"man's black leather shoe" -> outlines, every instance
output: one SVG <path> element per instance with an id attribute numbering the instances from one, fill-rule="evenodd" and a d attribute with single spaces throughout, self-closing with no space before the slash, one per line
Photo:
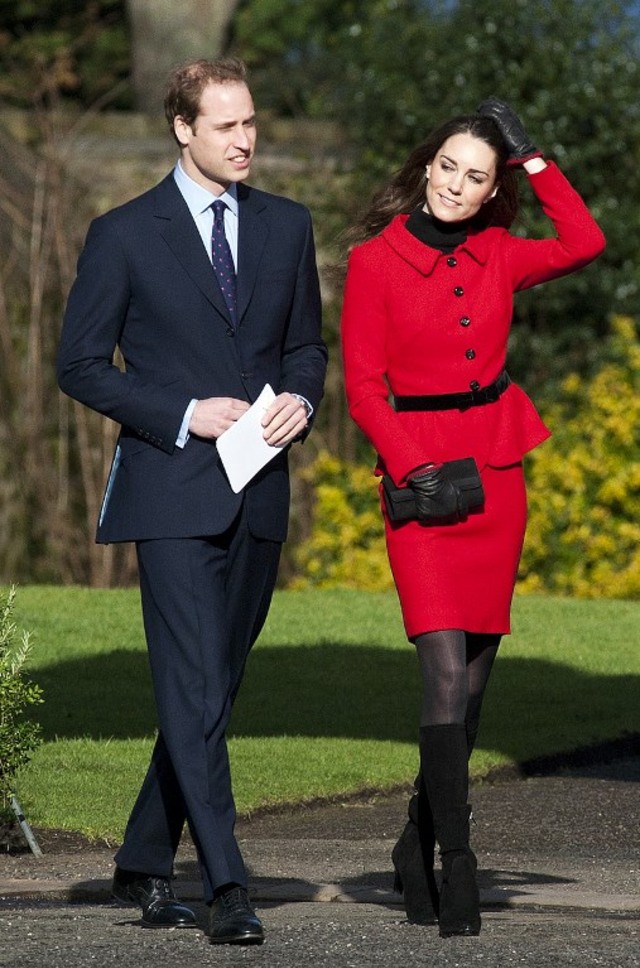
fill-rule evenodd
<path id="1" fill-rule="evenodd" d="M 123 904 L 139 904 L 142 910 L 142 926 L 152 928 L 187 928 L 198 927 L 193 911 L 177 900 L 167 877 L 151 876 L 134 872 L 124 871 L 116 867 L 111 892 L 114 898 Z"/>
<path id="2" fill-rule="evenodd" d="M 264 933 L 262 924 L 249 903 L 247 891 L 241 887 L 233 887 L 219 896 L 212 904 L 210 910 L 208 935 L 211 944 L 236 944 L 240 945 L 261 944 L 264 940 Z"/>

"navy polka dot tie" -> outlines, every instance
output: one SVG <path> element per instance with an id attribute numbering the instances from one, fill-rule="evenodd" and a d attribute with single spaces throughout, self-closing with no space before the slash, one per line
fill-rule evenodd
<path id="1" fill-rule="evenodd" d="M 224 202 L 218 199 L 212 205 L 214 217 L 212 233 L 212 263 L 234 327 L 237 323 L 236 288 L 236 275 L 231 250 L 225 234 L 224 223 L 224 211 L 227 206 Z"/>

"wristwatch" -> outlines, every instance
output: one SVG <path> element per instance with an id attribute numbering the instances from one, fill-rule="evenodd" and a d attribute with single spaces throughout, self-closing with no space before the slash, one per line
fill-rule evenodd
<path id="1" fill-rule="evenodd" d="M 301 395 L 297 393 L 290 394 L 296 399 L 303 404 L 305 408 L 307 421 L 309 421 L 314 411 L 314 409 L 307 399 Z"/>

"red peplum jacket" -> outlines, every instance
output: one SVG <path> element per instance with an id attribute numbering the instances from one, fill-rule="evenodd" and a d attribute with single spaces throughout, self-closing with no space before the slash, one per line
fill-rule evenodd
<path id="1" fill-rule="evenodd" d="M 604 236 L 578 194 L 552 162 L 545 169 L 527 177 L 557 233 L 556 238 L 533 240 L 516 237 L 503 228 L 492 227 L 473 234 L 449 256 L 422 243 L 406 230 L 407 215 L 399 215 L 377 236 L 356 247 L 350 255 L 341 324 L 346 393 L 351 416 L 379 453 L 377 472 L 388 471 L 398 484 L 415 467 L 426 462 L 474 456 L 480 468 L 511 466 L 550 435 L 527 394 L 512 383 L 497 402 L 465 410 L 395 413 L 388 395 L 421 395 L 460 392 L 492 383 L 504 367 L 512 315 L 513 293 L 570 273 L 588 264 L 604 250 Z"/>

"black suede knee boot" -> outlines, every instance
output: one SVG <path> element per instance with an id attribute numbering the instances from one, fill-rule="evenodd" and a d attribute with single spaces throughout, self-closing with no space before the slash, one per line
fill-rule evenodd
<path id="1" fill-rule="evenodd" d="M 435 836 L 431 811 L 420 773 L 415 782 L 415 792 L 411 798 L 408 809 L 408 820 L 398 841 L 392 851 L 392 860 L 395 870 L 394 890 L 402 894 L 407 918 L 411 923 L 428 925 L 437 923 L 438 911 L 438 893 L 434 873 L 434 860 Z"/>
<path id="2" fill-rule="evenodd" d="M 439 917 L 439 894 L 434 872 L 434 853 L 436 841 L 431 810 L 420 771 L 414 782 L 414 792 L 408 804 L 408 820 L 392 852 L 392 860 L 395 871 L 394 891 L 404 894 L 404 902 L 408 920 L 417 924 L 433 924 Z M 467 757 L 471 758 L 478 732 L 478 723 L 466 723 Z"/>
<path id="3" fill-rule="evenodd" d="M 468 761 L 467 737 L 464 724 L 447 724 L 420 727 L 421 770 L 433 818 L 433 823 L 442 861 L 442 881 L 439 906 L 439 924 L 441 937 L 479 934 L 481 926 L 478 889 L 476 881 L 476 859 L 469 846 Z"/>

